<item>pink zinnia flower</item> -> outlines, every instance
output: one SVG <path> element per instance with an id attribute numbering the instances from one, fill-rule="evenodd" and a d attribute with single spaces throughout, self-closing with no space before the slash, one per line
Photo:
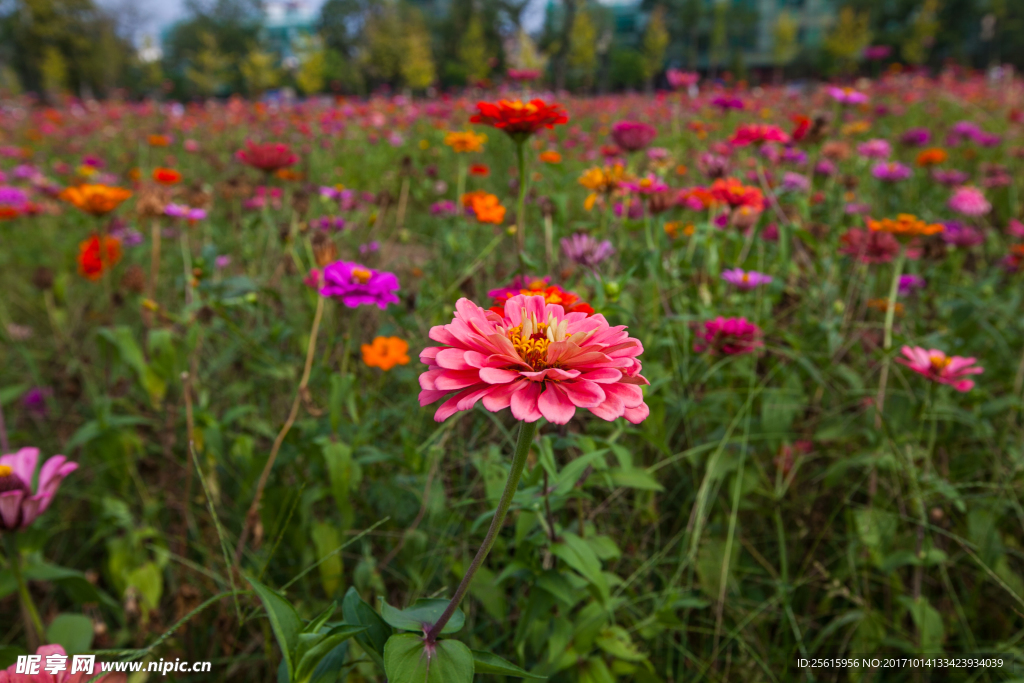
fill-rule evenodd
<path id="1" fill-rule="evenodd" d="M 770 276 L 754 271 L 744 271 L 738 267 L 733 269 L 726 270 L 721 274 L 722 279 L 739 288 L 746 290 L 753 289 L 761 285 L 770 283 L 774 279 Z"/>
<path id="2" fill-rule="evenodd" d="M 868 95 L 851 88 L 832 87 L 828 89 L 828 94 L 837 102 L 848 105 L 862 104 L 868 102 Z"/>
<path id="3" fill-rule="evenodd" d="M 991 210 L 992 206 L 986 199 L 983 193 L 978 188 L 971 186 L 961 186 L 955 190 L 951 198 L 948 203 L 949 208 L 961 214 L 972 217 L 978 217 L 986 214 Z"/>
<path id="4" fill-rule="evenodd" d="M 0 683 L 83 683 L 94 680 L 98 683 L 124 683 L 127 679 L 127 674 L 122 672 L 109 673 L 100 676 L 101 669 L 99 664 L 95 662 L 91 665 L 91 670 L 71 673 L 72 661 L 60 644 L 42 645 L 37 649 L 35 654 L 40 657 L 37 673 L 17 673 L 17 664 L 13 664 L 5 670 L 0 669 Z M 60 656 L 67 657 L 65 670 L 52 674 L 46 671 L 47 660 L 48 656 Z"/>
<path id="5" fill-rule="evenodd" d="M 872 139 L 858 145 L 857 150 L 860 155 L 867 158 L 886 159 L 890 156 L 892 150 L 889 142 L 883 139 Z"/>
<path id="6" fill-rule="evenodd" d="M 762 124 L 750 124 L 739 126 L 732 137 L 729 142 L 735 146 L 744 146 L 755 143 L 771 142 L 788 143 L 790 140 L 790 135 L 777 126 Z"/>
<path id="7" fill-rule="evenodd" d="M 687 88 L 698 83 L 700 78 L 699 73 L 695 72 L 688 72 L 675 69 L 668 69 L 666 72 L 666 78 L 671 88 L 676 89 Z"/>
<path id="8" fill-rule="evenodd" d="M 708 350 L 712 353 L 722 353 L 728 355 L 744 354 L 752 352 L 763 345 L 760 328 L 745 318 L 726 318 L 720 317 L 713 320 L 705 321 L 703 325 L 704 329 L 696 332 L 697 339 L 694 344 L 694 351 L 698 353 Z"/>
<path id="9" fill-rule="evenodd" d="M 641 122 L 627 120 L 618 122 L 612 126 L 611 136 L 618 147 L 629 152 L 633 152 L 643 149 L 649 145 L 657 135 L 657 130 L 651 125 Z"/>
<path id="10" fill-rule="evenodd" d="M 577 408 L 585 408 L 606 421 L 624 417 L 636 425 L 649 415 L 640 386 L 649 383 L 642 375 L 638 357 L 644 349 L 639 340 L 630 337 L 623 326 L 612 327 L 601 314 L 565 313 L 561 305 L 546 303 L 543 297 L 518 295 L 505 302 L 503 317 L 484 309 L 464 298 L 457 301 L 455 317 L 450 324 L 432 327 L 429 337 L 445 346 L 424 348 L 419 357 L 430 368 L 420 376 L 420 405 L 425 406 L 453 394 L 436 410 L 435 421 L 443 421 L 458 411 L 472 409 L 479 400 L 488 411 L 496 412 L 510 406 L 514 418 L 531 423 L 543 417 L 555 424 L 566 424 L 574 415 Z"/>
<path id="11" fill-rule="evenodd" d="M 669 189 L 667 184 L 654 174 L 648 174 L 647 176 L 632 180 L 619 182 L 619 186 L 626 190 L 643 195 L 651 195 L 666 191 Z"/>
<path id="12" fill-rule="evenodd" d="M 948 385 L 961 392 L 969 391 L 975 384 L 973 380 L 967 378 L 968 375 L 981 374 L 984 368 L 975 365 L 976 359 L 956 356 L 947 356 L 943 351 L 935 349 L 930 350 L 920 347 L 903 346 L 901 350 L 906 358 L 896 358 L 898 362 L 936 382 Z"/>
<path id="13" fill-rule="evenodd" d="M 0 531 L 11 531 L 28 527 L 40 515 L 48 508 L 64 478 L 79 467 L 76 463 L 67 462 L 64 455 L 54 455 L 45 462 L 40 471 L 35 495 L 32 491 L 32 484 L 39 456 L 39 448 L 21 448 L 15 453 L 0 456 Z"/>
<path id="14" fill-rule="evenodd" d="M 911 176 L 912 171 L 909 167 L 898 162 L 882 162 L 873 167 L 872 174 L 877 179 L 888 182 L 895 182 L 905 180 Z"/>
<path id="15" fill-rule="evenodd" d="M 319 291 L 322 296 L 339 298 L 346 307 L 353 308 L 363 305 L 375 305 L 383 311 L 390 304 L 398 304 L 400 300 L 396 293 L 400 286 L 396 275 L 386 271 L 379 271 L 354 262 L 337 261 L 326 266 L 322 271 L 323 285 Z"/>

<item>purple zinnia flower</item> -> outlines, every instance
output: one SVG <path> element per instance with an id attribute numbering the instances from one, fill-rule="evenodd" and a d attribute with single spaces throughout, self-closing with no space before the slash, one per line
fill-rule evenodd
<path id="1" fill-rule="evenodd" d="M 579 265 L 592 269 L 615 252 L 610 241 L 606 240 L 600 242 L 588 234 L 582 233 L 577 233 L 568 238 L 562 238 L 560 242 L 563 252 L 569 260 Z"/>
<path id="2" fill-rule="evenodd" d="M 761 285 L 770 283 L 774 279 L 770 276 L 754 271 L 744 271 L 738 267 L 733 269 L 726 270 L 721 274 L 722 279 L 741 289 L 748 290 L 753 289 Z"/>
<path id="3" fill-rule="evenodd" d="M 215 266 L 217 269 L 221 269 L 225 268 L 230 265 L 231 261 L 231 255 L 220 255 L 215 258 Z"/>
<path id="4" fill-rule="evenodd" d="M 738 110 L 743 110 L 745 106 L 743 101 L 739 98 L 735 97 L 720 96 L 713 99 L 711 103 L 712 105 L 721 109 L 724 111 L 731 109 Z"/>
<path id="5" fill-rule="evenodd" d="M 730 164 L 728 157 L 708 152 L 703 152 L 698 158 L 697 164 L 702 173 L 711 179 L 717 179 L 725 177 L 729 170 Z"/>
<path id="6" fill-rule="evenodd" d="M 936 169 L 932 171 L 932 178 L 938 183 L 949 186 L 954 186 L 963 184 L 969 177 L 967 173 L 953 169 Z"/>
<path id="7" fill-rule="evenodd" d="M 399 290 L 399 280 L 395 274 L 388 272 L 375 270 L 354 262 L 339 261 L 326 266 L 323 272 L 325 285 L 320 289 L 320 295 L 340 298 L 345 306 L 353 308 L 363 305 L 377 305 L 382 311 L 390 304 L 399 303 L 400 299 L 395 293 Z"/>
<path id="8" fill-rule="evenodd" d="M 806 163 L 808 157 L 807 153 L 800 149 L 791 147 L 786 149 L 782 152 L 781 159 L 782 161 L 788 163 L 797 164 L 797 165 Z"/>
<path id="9" fill-rule="evenodd" d="M 28 201 L 28 194 L 24 191 L 17 187 L 0 185 L 0 205 L 16 206 L 20 206 Z"/>
<path id="10" fill-rule="evenodd" d="M 939 234 L 945 243 L 960 248 L 969 248 L 984 242 L 985 238 L 983 233 L 972 227 L 964 225 L 956 220 L 944 223 L 945 229 Z"/>
<path id="11" fill-rule="evenodd" d="M 641 122 L 625 120 L 614 124 L 611 130 L 611 136 L 617 146 L 625 151 L 634 152 L 646 148 L 654 139 L 657 135 L 657 130 L 651 125 Z"/>
<path id="12" fill-rule="evenodd" d="M 925 279 L 919 275 L 907 274 L 900 277 L 898 285 L 898 291 L 900 295 L 906 295 L 911 293 L 915 290 L 925 287 L 926 283 Z"/>
<path id="13" fill-rule="evenodd" d="M 358 249 L 361 256 L 365 256 L 371 253 L 379 251 L 380 245 L 378 241 L 374 240 L 367 243 L 360 245 Z"/>
<path id="14" fill-rule="evenodd" d="M 860 203 L 852 202 L 845 205 L 845 213 L 849 215 L 865 215 L 871 213 L 871 205 L 866 203 Z"/>
<path id="15" fill-rule="evenodd" d="M 45 387 L 33 387 L 26 392 L 22 397 L 21 402 L 22 406 L 27 413 L 39 418 L 45 418 L 48 414 L 48 408 L 47 401 L 48 397 L 52 395 L 52 389 Z"/>
<path id="16" fill-rule="evenodd" d="M 16 166 L 13 170 L 13 174 L 14 178 L 22 180 L 29 180 L 41 174 L 35 166 L 24 164 Z"/>
<path id="17" fill-rule="evenodd" d="M 788 192 L 807 192 L 811 186 L 811 181 L 807 176 L 793 172 L 786 172 L 783 177 L 782 190 Z"/>
<path id="18" fill-rule="evenodd" d="M 918 127 L 909 129 L 901 136 L 901 142 L 906 145 L 911 146 L 925 146 L 931 139 L 931 131 L 926 128 Z"/>
<path id="19" fill-rule="evenodd" d="M 431 215 L 450 216 L 458 215 L 458 208 L 455 202 L 450 200 L 444 200 L 434 203 L 430 208 Z"/>
<path id="20" fill-rule="evenodd" d="M 889 142 L 883 139 L 872 139 L 858 145 L 857 150 L 860 155 L 867 158 L 882 159 L 887 159 L 891 154 L 891 146 Z"/>
<path id="21" fill-rule="evenodd" d="M 815 174 L 827 177 L 834 175 L 837 169 L 835 164 L 831 160 L 825 159 L 821 159 L 815 164 L 814 171 Z"/>
<path id="22" fill-rule="evenodd" d="M 907 166 L 898 162 L 883 162 L 874 166 L 872 170 L 872 175 L 879 180 L 886 182 L 896 182 L 904 180 L 911 176 L 912 170 Z"/>

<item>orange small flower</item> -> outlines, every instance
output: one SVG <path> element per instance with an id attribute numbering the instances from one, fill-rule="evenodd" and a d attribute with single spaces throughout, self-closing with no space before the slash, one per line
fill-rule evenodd
<path id="1" fill-rule="evenodd" d="M 868 301 L 868 307 L 883 312 L 887 312 L 889 304 L 888 299 L 882 298 L 878 298 L 876 299 L 872 299 Z M 903 303 L 895 302 L 894 309 L 894 313 L 901 316 L 904 312 L 904 308 Z"/>
<path id="2" fill-rule="evenodd" d="M 361 345 L 363 360 L 367 366 L 380 368 L 385 371 L 389 371 L 396 365 L 405 365 L 411 362 L 407 353 L 409 346 L 407 342 L 397 337 L 385 337 L 377 336 L 370 345 L 366 344 Z"/>
<path id="3" fill-rule="evenodd" d="M 129 170 L 128 175 L 129 179 L 135 182 L 139 181 L 141 177 L 141 173 L 139 168 L 134 167 Z"/>
<path id="4" fill-rule="evenodd" d="M 276 177 L 285 181 L 297 181 L 303 179 L 303 173 L 289 169 L 279 169 L 275 174 Z"/>
<path id="5" fill-rule="evenodd" d="M 169 136 L 160 134 L 150 134 L 147 138 L 148 144 L 153 147 L 165 147 L 169 146 L 171 141 Z"/>
<path id="6" fill-rule="evenodd" d="M 182 177 L 181 173 L 173 169 L 167 168 L 159 167 L 153 170 L 153 179 L 157 182 L 163 185 L 174 185 L 181 181 Z"/>
<path id="7" fill-rule="evenodd" d="M 552 150 L 547 150 L 539 155 L 539 159 L 543 162 L 551 164 L 556 164 L 561 163 L 562 157 L 560 153 L 556 151 Z"/>
<path id="8" fill-rule="evenodd" d="M 692 224 L 686 224 L 684 225 L 682 221 L 670 221 L 665 223 L 664 230 L 667 236 L 671 239 L 677 239 L 682 236 L 691 237 L 695 232 L 695 226 Z"/>
<path id="9" fill-rule="evenodd" d="M 681 164 L 676 166 L 675 171 L 676 176 L 683 176 L 687 174 L 688 170 L 687 166 Z"/>
<path id="10" fill-rule="evenodd" d="M 868 220 L 868 226 L 871 231 L 878 232 L 887 232 L 901 238 L 933 235 L 942 232 L 945 228 L 940 224 L 928 224 L 911 214 L 899 214 L 896 219 L 884 218 L 880 220 Z"/>
<path id="11" fill-rule="evenodd" d="M 453 152 L 460 153 L 479 152 L 483 150 L 483 145 L 487 140 L 487 136 L 483 134 L 478 134 L 472 131 L 452 131 L 447 134 L 444 139 L 444 144 L 452 148 Z"/>
<path id="12" fill-rule="evenodd" d="M 484 164 L 474 164 L 470 166 L 469 171 L 470 175 L 481 177 L 485 177 L 490 174 L 490 170 L 488 166 Z"/>
<path id="13" fill-rule="evenodd" d="M 81 210 L 94 216 L 101 217 L 113 211 L 124 201 L 132 196 L 132 192 L 123 188 L 97 184 L 85 184 L 77 186 L 69 187 L 60 193 L 59 198 L 72 204 Z"/>
<path id="14" fill-rule="evenodd" d="M 500 224 L 503 222 L 506 210 L 495 195 L 482 191 L 477 191 L 465 194 L 460 198 L 463 205 L 472 209 L 478 221 L 483 223 Z"/>
<path id="15" fill-rule="evenodd" d="M 100 237 L 94 234 L 87 239 L 81 242 L 79 246 L 80 252 L 78 256 L 79 274 L 92 281 L 98 280 L 106 269 L 113 267 L 121 258 L 121 243 L 119 239 L 107 236 L 102 238 L 105 249 L 105 254 L 101 254 Z"/>
<path id="16" fill-rule="evenodd" d="M 920 152 L 917 157 L 916 162 L 918 166 L 925 167 L 937 165 L 943 163 L 948 159 L 948 155 L 946 151 L 940 148 L 930 148 Z"/>
<path id="17" fill-rule="evenodd" d="M 15 218 L 19 215 L 18 209 L 12 206 L 6 205 L 0 205 L 0 221 L 4 221 L 11 220 Z"/>

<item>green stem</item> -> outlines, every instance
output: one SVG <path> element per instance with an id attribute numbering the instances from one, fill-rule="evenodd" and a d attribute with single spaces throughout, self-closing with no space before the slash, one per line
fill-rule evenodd
<path id="1" fill-rule="evenodd" d="M 486 536 L 482 544 L 447 607 L 439 619 L 428 631 L 425 639 L 427 643 L 434 643 L 464 597 L 475 574 L 479 570 L 495 542 L 502 527 L 513 497 L 517 489 L 538 426 L 537 422 L 521 422 L 514 456 L 505 486 L 496 511 Z"/>
<path id="2" fill-rule="evenodd" d="M 891 363 L 890 351 L 892 344 L 892 333 L 899 282 L 906 258 L 906 248 L 902 244 L 894 266 L 887 305 L 884 332 L 883 347 L 883 363 L 880 377 L 879 388 L 875 403 L 875 428 L 880 430 L 882 423 L 882 417 L 886 392 L 888 376 Z M 871 502 L 877 489 L 877 468 L 872 468 L 869 480 L 868 493 Z"/>
<path id="3" fill-rule="evenodd" d="M 524 254 L 526 234 L 525 229 L 525 204 L 527 180 L 525 150 L 526 152 L 526 141 L 516 141 L 516 150 L 519 175 L 519 189 L 517 205 L 517 233 L 516 238 L 518 265 L 519 274 L 526 278 L 526 266 Z"/>
<path id="4" fill-rule="evenodd" d="M 26 628 L 30 645 L 40 643 L 45 632 L 42 621 L 31 597 L 28 585 L 22 573 L 21 566 L 21 558 L 17 546 L 16 538 L 13 532 L 7 532 L 5 536 L 6 546 L 12 572 L 17 585 L 22 608 L 29 618 L 31 625 L 26 624 Z"/>
<path id="5" fill-rule="evenodd" d="M 186 306 L 190 306 L 192 302 L 192 287 L 191 283 L 192 277 L 192 269 L 191 254 L 188 235 L 189 226 L 182 226 L 180 229 L 180 240 L 184 271 L 185 302 Z"/>

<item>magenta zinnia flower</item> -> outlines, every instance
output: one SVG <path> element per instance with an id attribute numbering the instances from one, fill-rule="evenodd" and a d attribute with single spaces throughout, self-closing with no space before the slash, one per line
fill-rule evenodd
<path id="1" fill-rule="evenodd" d="M 777 126 L 762 124 L 749 124 L 739 126 L 729 141 L 733 146 L 744 146 L 755 143 L 770 142 L 778 142 L 784 144 L 790 142 L 790 136 Z"/>
<path id="2" fill-rule="evenodd" d="M 657 135 L 657 130 L 651 125 L 641 122 L 627 120 L 618 122 L 612 126 L 611 136 L 617 146 L 625 151 L 634 152 L 647 147 Z"/>
<path id="3" fill-rule="evenodd" d="M 851 88 L 829 87 L 828 94 L 837 102 L 848 105 L 862 104 L 868 102 L 868 96 L 861 92 Z"/>
<path id="4" fill-rule="evenodd" d="M 40 472 L 35 495 L 32 491 L 32 484 L 39 456 L 39 449 L 30 447 L 21 449 L 15 453 L 0 456 L 0 531 L 10 531 L 26 528 L 48 508 L 64 478 L 78 467 L 77 463 L 67 462 L 64 455 L 54 455 L 44 463 Z"/>
<path id="5" fill-rule="evenodd" d="M 918 289 L 926 287 L 926 282 L 924 278 L 918 275 L 912 274 L 906 274 L 900 276 L 898 283 L 898 293 L 901 295 L 907 295 Z"/>
<path id="6" fill-rule="evenodd" d="M 761 285 L 770 283 L 774 279 L 770 276 L 754 271 L 744 271 L 738 267 L 733 269 L 726 270 L 721 274 L 722 279 L 739 288 L 747 290 L 756 288 Z"/>
<path id="7" fill-rule="evenodd" d="M 565 313 L 561 305 L 545 303 L 544 297 L 516 295 L 505 303 L 503 316 L 487 311 L 465 298 L 458 300 L 452 323 L 433 327 L 428 336 L 446 346 L 424 348 L 419 358 L 430 367 L 420 377 L 420 405 L 425 406 L 453 394 L 436 410 L 435 421 L 443 421 L 458 411 L 472 409 L 479 400 L 488 411 L 496 412 L 509 407 L 515 419 L 533 423 L 542 417 L 555 424 L 566 424 L 574 415 L 577 408 L 585 408 L 606 421 L 624 417 L 636 425 L 649 415 L 640 386 L 649 383 L 640 373 L 642 368 L 638 358 L 644 349 L 639 340 L 630 337 L 623 326 L 611 327 L 601 314 Z"/>
<path id="8" fill-rule="evenodd" d="M 889 142 L 883 139 L 872 139 L 858 145 L 857 150 L 860 155 L 867 158 L 886 159 L 890 156 L 892 150 Z"/>
<path id="9" fill-rule="evenodd" d="M 752 352 L 763 345 L 760 328 L 743 317 L 737 318 L 726 318 L 720 317 L 713 320 L 705 321 L 703 325 L 704 329 L 696 332 L 697 339 L 694 344 L 694 351 L 698 353 L 708 350 L 712 353 L 722 353 L 728 355 L 734 355 Z"/>
<path id="10" fill-rule="evenodd" d="M 947 356 L 943 351 L 935 349 L 930 350 L 919 347 L 903 346 L 901 350 L 906 358 L 896 358 L 898 362 L 936 382 L 948 385 L 961 392 L 969 391 L 976 384 L 972 380 L 966 376 L 983 373 L 983 368 L 975 365 L 977 359 L 954 356 Z"/>
<path id="11" fill-rule="evenodd" d="M 992 206 L 987 200 L 982 192 L 978 188 L 971 186 L 961 186 L 955 190 L 951 198 L 948 203 L 949 208 L 961 214 L 972 217 L 982 216 L 986 214 L 991 210 Z"/>
<path id="12" fill-rule="evenodd" d="M 87 665 L 90 670 L 71 673 L 72 661 L 62 646 L 57 644 L 39 646 L 35 654 L 41 658 L 38 663 L 39 673 L 31 674 L 17 672 L 18 664 L 11 664 L 6 670 L 0 669 L 0 683 L 84 683 L 94 681 L 98 683 L 125 683 L 127 679 L 127 673 L 117 672 L 100 675 L 101 666 L 97 661 Z M 55 674 L 51 674 L 47 670 L 48 658 L 53 656 L 62 657 L 64 669 Z"/>
<path id="13" fill-rule="evenodd" d="M 395 274 L 370 268 L 354 262 L 337 261 L 325 267 L 322 275 L 325 283 L 320 290 L 320 295 L 340 298 L 346 307 L 355 308 L 361 305 L 377 305 L 382 311 L 390 304 L 399 303 L 400 299 L 395 293 L 399 290 L 399 281 Z"/>
<path id="14" fill-rule="evenodd" d="M 905 180 L 911 176 L 912 170 L 907 166 L 898 162 L 882 162 L 873 167 L 872 174 L 877 179 L 887 182 L 895 182 Z"/>

